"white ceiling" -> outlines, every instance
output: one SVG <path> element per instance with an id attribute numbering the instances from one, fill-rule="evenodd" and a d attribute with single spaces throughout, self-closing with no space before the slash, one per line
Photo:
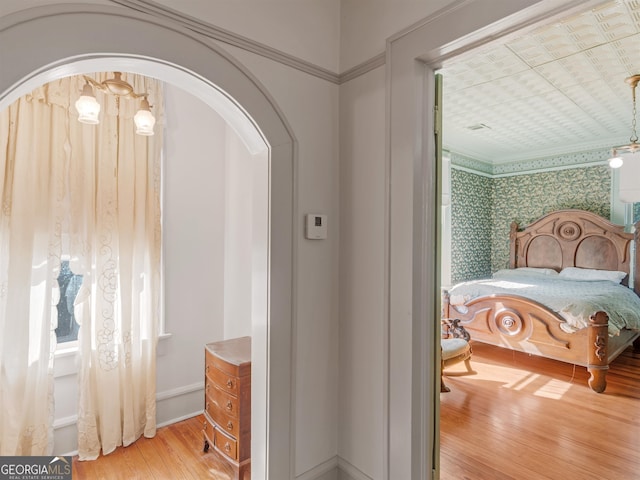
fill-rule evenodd
<path id="1" fill-rule="evenodd" d="M 447 62 L 440 71 L 443 75 L 443 142 L 445 149 L 479 160 L 495 164 L 526 160 L 613 146 L 628 143 L 631 134 L 632 104 L 632 90 L 624 79 L 640 72 L 640 0 L 619 0 L 609 2 L 597 8 L 538 29 L 496 47 L 486 48 Z"/>

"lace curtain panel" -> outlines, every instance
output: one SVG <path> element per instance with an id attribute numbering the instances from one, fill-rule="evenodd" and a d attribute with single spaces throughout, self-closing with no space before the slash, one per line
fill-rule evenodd
<path id="1" fill-rule="evenodd" d="M 23 97 L 0 114 L 0 425 L 0 455 L 49 455 L 53 447 L 53 355 L 56 343 L 54 318 L 57 286 L 57 273 L 61 251 L 61 226 L 63 219 L 64 175 L 60 168 L 65 155 L 50 152 L 64 152 L 65 138 L 54 133 L 50 125 L 66 125 L 68 116 L 63 109 L 52 109 Z"/>
<path id="2" fill-rule="evenodd" d="M 79 377 L 78 446 L 80 459 L 89 460 L 155 432 L 155 356 L 159 322 L 161 229 L 160 214 L 160 163 L 162 143 L 162 93 L 160 81 L 123 73 L 136 91 L 147 91 L 157 122 L 154 137 L 136 136 L 132 120 L 138 105 L 135 101 L 95 92 L 102 109 L 100 125 L 79 124 L 73 105 L 84 85 L 82 77 L 67 77 L 40 87 L 0 114 L 0 179 L 2 197 L 0 277 L 0 415 L 0 454 L 49 455 L 52 447 L 54 334 L 57 279 L 61 253 L 69 255 L 71 270 L 84 278 L 75 303 L 75 315 L 79 325 Z M 95 74 L 94 78 L 100 82 L 113 74 Z"/>

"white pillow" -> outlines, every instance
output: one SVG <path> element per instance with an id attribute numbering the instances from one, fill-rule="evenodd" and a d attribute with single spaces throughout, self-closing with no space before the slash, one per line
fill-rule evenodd
<path id="1" fill-rule="evenodd" d="M 515 269 L 502 269 L 495 272 L 492 276 L 494 278 L 503 278 L 505 277 L 510 278 L 522 276 L 538 275 L 545 276 L 556 276 L 559 274 L 556 270 L 547 268 L 525 267 L 519 267 Z"/>
<path id="2" fill-rule="evenodd" d="M 620 271 L 615 271 L 592 269 L 573 267 L 566 267 L 559 273 L 560 277 L 573 280 L 592 281 L 609 280 L 619 284 L 627 275 L 627 273 Z"/>
<path id="3" fill-rule="evenodd" d="M 542 275 L 548 275 L 557 276 L 558 272 L 554 269 L 550 268 L 532 267 L 519 267 L 515 270 L 533 273 L 538 273 Z"/>

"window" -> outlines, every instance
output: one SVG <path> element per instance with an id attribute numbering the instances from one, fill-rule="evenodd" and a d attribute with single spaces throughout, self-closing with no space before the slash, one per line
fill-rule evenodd
<path id="1" fill-rule="evenodd" d="M 62 260 L 59 276 L 57 277 L 60 291 L 60 299 L 57 307 L 58 321 L 58 325 L 55 331 L 58 343 L 63 343 L 77 340 L 79 326 L 76 321 L 74 313 L 74 302 L 78 292 L 82 284 L 82 275 L 75 274 L 71 271 L 68 260 Z"/>

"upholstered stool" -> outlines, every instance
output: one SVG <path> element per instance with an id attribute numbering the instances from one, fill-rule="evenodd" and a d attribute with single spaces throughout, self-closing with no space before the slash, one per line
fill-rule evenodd
<path id="1" fill-rule="evenodd" d="M 466 372 L 448 372 L 447 375 L 466 375 L 475 373 L 472 368 L 470 362 L 472 351 L 471 346 L 469 343 L 470 337 L 464 328 L 458 324 L 459 320 L 447 321 L 443 320 L 443 324 L 446 328 L 446 335 L 453 335 L 453 338 L 441 338 L 441 392 L 449 392 L 450 390 L 443 381 L 444 371 L 446 367 L 456 364 L 460 362 L 464 362 L 466 367 Z"/>

